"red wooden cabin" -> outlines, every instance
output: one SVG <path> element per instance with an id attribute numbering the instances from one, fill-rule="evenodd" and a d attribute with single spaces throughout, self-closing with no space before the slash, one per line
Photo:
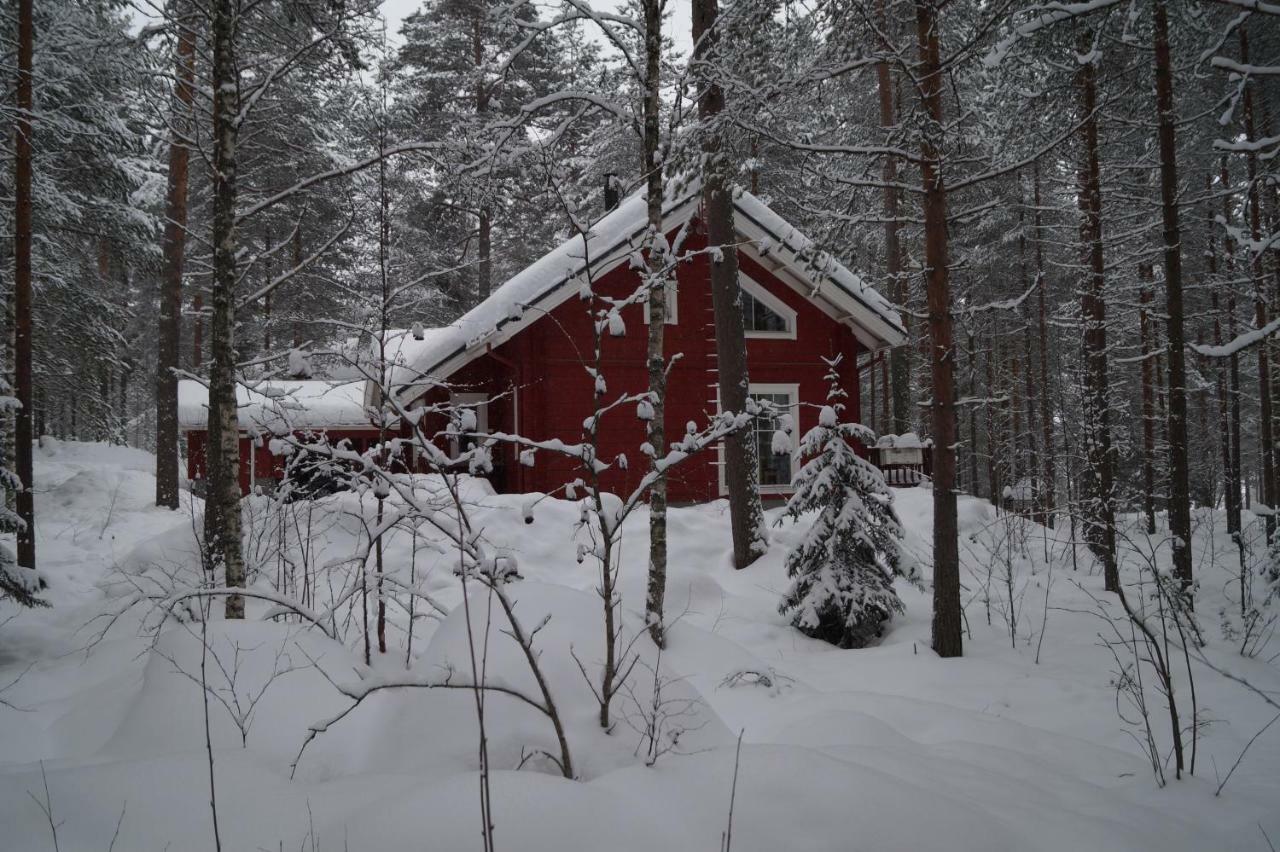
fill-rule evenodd
<path id="1" fill-rule="evenodd" d="M 587 239 L 571 239 L 495 290 L 491 297 L 448 327 L 402 334 L 391 387 L 405 406 L 446 400 L 475 405 L 481 430 L 517 433 L 535 440 L 558 438 L 571 443 L 579 441 L 584 419 L 592 412 L 594 381 L 583 367 L 592 358 L 592 322 L 584 290 L 622 300 L 636 291 L 641 278 L 630 262 L 641 249 L 646 228 L 644 195 L 635 194 L 594 225 Z M 907 339 L 897 313 L 878 293 L 750 194 L 742 193 L 734 204 L 752 393 L 777 403 L 795 423 L 794 440 L 814 425 L 827 392 L 823 358 L 843 353 L 842 374 L 848 398 L 847 418 L 859 418 L 857 363 L 861 354 L 900 345 Z M 665 424 L 668 440 L 680 439 L 688 422 L 703 424 L 717 409 L 716 348 L 706 238 L 699 217 L 696 186 L 667 204 L 663 229 L 686 261 L 681 263 L 667 302 L 675 304 L 665 334 L 666 356 L 681 355 L 669 375 Z M 636 303 L 620 311 L 627 330 L 622 337 L 605 336 L 601 371 L 608 385 L 606 400 L 647 389 L 647 308 Z M 521 464 L 515 447 L 496 447 L 493 486 L 500 492 L 548 492 L 575 477 L 574 461 L 540 450 L 531 466 Z M 630 408 L 610 413 L 600 428 L 600 456 L 628 454 L 628 469 L 607 472 L 604 484 L 617 494 L 630 491 L 644 474 L 644 425 Z M 719 454 L 709 452 L 681 464 L 669 477 L 669 499 L 701 503 L 723 494 Z M 800 459 L 770 452 L 775 423 L 758 424 L 762 493 L 786 494 Z"/>
<path id="2" fill-rule="evenodd" d="M 595 223 L 587 237 L 572 238 L 493 291 L 491 296 L 448 327 L 391 332 L 384 351 L 392 362 L 390 389 L 406 409 L 444 401 L 475 407 L 479 430 L 576 443 L 593 408 L 594 380 L 584 368 L 592 357 L 592 321 L 585 292 L 624 300 L 638 290 L 641 278 L 630 262 L 639 256 L 646 230 L 645 198 L 637 193 Z M 841 354 L 847 418 L 859 419 L 858 356 L 905 343 L 905 332 L 896 311 L 872 288 L 750 194 L 741 193 L 734 205 L 752 394 L 771 400 L 792 419 L 794 444 L 816 421 L 827 392 L 825 357 Z M 706 237 L 698 215 L 699 193 L 695 185 L 666 204 L 664 229 L 683 260 L 668 294 L 670 316 L 665 335 L 667 358 L 681 354 L 669 374 L 665 423 L 668 440 L 679 440 L 688 422 L 703 424 L 717 409 L 716 353 Z M 605 338 L 601 366 L 609 399 L 646 390 L 647 311 L 635 303 L 621 310 L 625 335 Z M 549 492 L 576 477 L 575 461 L 546 451 L 536 452 L 533 465 L 521 464 L 515 446 L 495 445 L 491 483 L 498 492 Z M 607 489 L 625 495 L 644 474 L 644 424 L 629 407 L 612 412 L 599 428 L 600 456 L 628 455 L 628 469 L 611 469 L 603 478 Z M 376 401 L 376 393 L 303 388 L 297 407 L 338 394 L 349 400 L 339 417 L 311 417 L 310 427 L 325 429 L 330 442 L 346 437 L 357 445 L 376 439 L 377 429 L 359 421 Z M 708 452 L 684 462 L 669 475 L 669 499 L 679 502 L 706 502 L 723 494 L 720 454 Z M 756 429 L 764 495 L 785 495 L 800 462 L 796 454 L 772 454 L 773 422 L 760 422 Z M 278 477 L 280 466 L 266 442 L 250 457 L 247 434 L 241 440 L 243 490 L 251 478 Z M 188 468 L 193 480 L 203 472 L 203 425 L 194 396 L 184 426 L 188 441 Z M 255 415 L 242 406 L 241 428 L 254 428 Z M 296 426 L 279 419 L 260 433 Z M 442 422 L 424 424 L 429 433 L 445 430 Z"/>

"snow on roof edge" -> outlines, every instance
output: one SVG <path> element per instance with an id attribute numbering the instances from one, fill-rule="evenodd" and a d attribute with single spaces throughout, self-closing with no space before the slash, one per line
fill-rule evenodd
<path id="1" fill-rule="evenodd" d="M 236 388 L 238 430 L 278 434 L 296 431 L 331 429 L 343 430 L 376 429 L 364 405 L 365 380 L 338 381 L 316 380 L 271 380 L 252 383 L 252 387 L 238 382 Z M 186 379 L 178 381 L 178 410 L 179 428 L 184 431 L 200 431 L 208 429 L 208 387 L 201 381 Z"/>

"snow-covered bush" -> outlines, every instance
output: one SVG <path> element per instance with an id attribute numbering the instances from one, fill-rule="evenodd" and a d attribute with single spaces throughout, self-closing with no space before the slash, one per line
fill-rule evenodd
<path id="1" fill-rule="evenodd" d="M 882 634 L 884 623 L 904 607 L 893 586 L 895 576 L 903 576 L 898 541 L 904 533 L 892 505 L 893 497 L 880 470 L 855 453 L 850 441 L 874 442 L 874 434 L 862 424 L 840 422 L 845 393 L 840 386 L 837 368 L 842 358 L 824 359 L 829 368 L 827 404 L 821 408 L 818 425 L 802 436 L 799 449 L 806 462 L 795 478 L 795 492 L 787 503 L 785 516 L 796 520 L 810 511 L 818 513 L 802 542 L 787 555 L 786 568 L 792 580 L 778 611 L 792 614 L 792 624 L 806 634 L 844 648 L 863 647 Z"/>

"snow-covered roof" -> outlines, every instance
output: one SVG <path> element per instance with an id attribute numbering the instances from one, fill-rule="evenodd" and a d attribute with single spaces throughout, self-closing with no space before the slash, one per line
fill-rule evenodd
<path id="1" fill-rule="evenodd" d="M 927 446 L 932 446 L 932 441 L 923 441 L 916 432 L 908 432 L 901 435 L 883 434 L 877 440 L 877 447 L 882 448 L 909 449 L 921 449 Z"/>
<path id="2" fill-rule="evenodd" d="M 495 289 L 489 297 L 448 326 L 424 330 L 422 341 L 405 334 L 398 348 L 398 363 L 391 373 L 392 385 L 400 392 L 407 388 L 421 388 L 442 380 L 491 346 L 498 345 L 564 301 L 579 293 L 588 264 L 593 277 L 602 275 L 640 249 L 647 226 L 646 198 L 642 190 L 628 197 L 591 227 L 586 237 L 574 236 Z M 861 342 L 872 351 L 905 343 L 906 331 L 895 309 L 880 293 L 813 243 L 752 194 L 743 191 L 734 199 L 735 228 L 744 239 L 743 249 L 852 329 Z M 684 182 L 664 205 L 664 230 L 668 232 L 689 220 L 697 210 L 701 186 Z"/>
<path id="3" fill-rule="evenodd" d="M 239 430 L 281 434 L 299 430 L 344 429 L 374 429 L 365 407 L 365 381 L 290 380 L 255 381 L 251 388 L 239 383 L 236 388 Z M 204 383 L 192 380 L 181 380 L 178 384 L 178 407 L 179 427 L 183 430 L 203 430 L 207 428 L 208 390 Z"/>

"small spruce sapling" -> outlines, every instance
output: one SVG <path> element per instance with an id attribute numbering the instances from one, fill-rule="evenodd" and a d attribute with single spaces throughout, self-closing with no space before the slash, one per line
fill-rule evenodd
<path id="1" fill-rule="evenodd" d="M 794 480 L 794 493 L 787 503 L 785 516 L 794 519 L 816 510 L 817 515 L 802 542 L 787 555 L 786 568 L 792 580 L 778 611 L 792 615 L 792 624 L 805 634 L 844 648 L 864 647 L 882 634 L 884 623 L 904 607 L 894 588 L 895 575 L 919 582 L 913 574 L 904 574 L 898 541 L 904 534 L 892 505 L 892 495 L 880 470 L 854 452 L 851 440 L 872 444 L 876 436 L 862 424 L 840 422 L 846 394 L 840 385 L 838 367 L 842 358 L 825 359 L 829 389 L 817 426 L 805 433 L 798 449 L 806 461 Z"/>
<path id="2" fill-rule="evenodd" d="M 0 541 L 0 601 L 10 597 L 22 606 L 46 606 L 47 602 L 36 596 L 42 584 L 37 571 L 18 565 L 16 555 L 5 542 Z M 23 520 L 9 508 L 10 496 L 22 488 L 22 484 L 17 475 L 4 467 L 3 458 L 0 458 L 0 534 L 16 533 L 25 526 Z M 0 414 L 6 414 L 17 409 L 18 400 L 9 395 L 9 384 L 0 375 Z"/>

